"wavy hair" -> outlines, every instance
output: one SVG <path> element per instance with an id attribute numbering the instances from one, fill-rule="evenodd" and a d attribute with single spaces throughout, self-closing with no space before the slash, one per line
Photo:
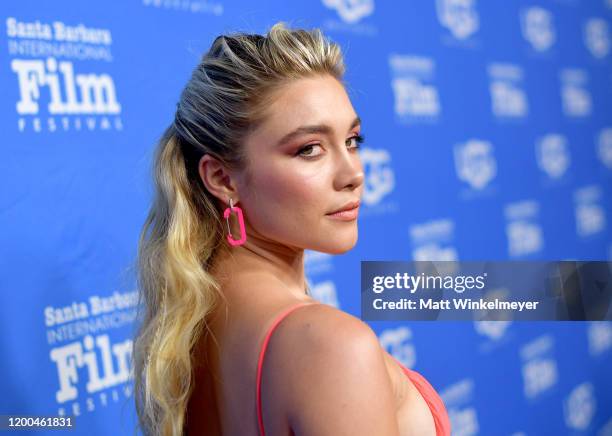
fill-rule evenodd
<path id="1" fill-rule="evenodd" d="M 178 435 L 184 433 L 188 401 L 193 390 L 194 348 L 202 334 L 210 331 L 207 322 L 223 294 L 219 284 L 209 272 L 212 259 L 224 247 L 224 229 L 219 208 L 223 203 L 206 189 L 198 173 L 198 162 L 206 152 L 230 169 L 249 172 L 242 142 L 263 121 L 274 90 L 293 80 L 323 74 L 330 74 L 342 83 L 345 67 L 340 47 L 323 36 L 320 30 L 289 29 L 283 21 L 271 26 L 266 36 L 241 32 L 218 36 L 201 59 L 181 93 L 174 120 L 161 136 L 153 157 L 154 198 L 140 234 L 136 264 L 139 295 L 138 326 L 133 343 L 132 362 L 135 401 L 139 427 L 145 435 Z"/>

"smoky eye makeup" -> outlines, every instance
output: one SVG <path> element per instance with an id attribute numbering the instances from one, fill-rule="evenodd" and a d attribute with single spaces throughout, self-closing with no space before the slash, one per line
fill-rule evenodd
<path id="1" fill-rule="evenodd" d="M 306 159 L 313 159 L 321 155 L 320 154 L 312 155 L 310 158 L 311 153 L 304 154 L 304 151 L 309 150 L 315 149 L 315 147 L 321 147 L 320 143 L 314 143 L 310 144 L 307 144 L 298 148 L 293 154 L 295 156 L 302 157 Z M 348 138 L 344 142 L 353 141 L 356 143 L 349 149 L 356 150 L 360 148 L 360 144 L 364 142 L 365 138 L 364 134 L 355 134 Z"/>

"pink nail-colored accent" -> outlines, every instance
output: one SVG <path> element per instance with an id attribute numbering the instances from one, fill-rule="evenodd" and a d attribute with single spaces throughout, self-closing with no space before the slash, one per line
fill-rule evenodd
<path id="1" fill-rule="evenodd" d="M 245 224 L 244 223 L 243 214 L 241 208 L 234 206 L 233 209 L 236 212 L 240 228 L 241 237 L 238 241 L 232 238 L 231 234 L 227 235 L 228 242 L 233 246 L 243 245 L 246 240 Z M 228 219 L 229 216 L 231 212 L 230 206 L 224 210 L 224 219 Z"/>

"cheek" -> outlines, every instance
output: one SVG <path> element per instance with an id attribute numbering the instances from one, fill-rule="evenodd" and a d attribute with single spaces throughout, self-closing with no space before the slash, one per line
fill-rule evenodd
<path id="1" fill-rule="evenodd" d="M 316 220 L 325 213 L 328 206 L 325 201 L 325 194 L 323 177 L 310 174 L 301 173 L 294 170 L 276 171 L 271 170 L 253 175 L 248 190 L 248 195 L 245 204 L 249 210 L 249 218 L 255 227 L 263 229 L 278 229 L 286 227 L 288 231 L 295 231 L 300 228 L 297 224 L 306 221 Z"/>

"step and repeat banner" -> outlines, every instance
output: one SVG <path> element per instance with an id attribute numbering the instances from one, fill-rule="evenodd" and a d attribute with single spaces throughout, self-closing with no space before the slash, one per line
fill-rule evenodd
<path id="1" fill-rule="evenodd" d="M 173 118 L 179 94 L 200 58 L 218 34 L 235 31 L 264 33 L 275 21 L 286 21 L 291 27 L 318 28 L 344 48 L 349 96 L 363 121 L 364 143 L 360 152 L 366 173 L 357 247 L 340 257 L 308 251 L 305 268 L 315 298 L 360 317 L 360 261 L 611 260 L 612 251 L 612 0 L 597 0 L 436 0 L 381 1 L 377 0 L 244 1 L 206 0 L 54 1 L 19 0 L 0 5 L 0 130 L 2 137 L 0 168 L 0 273 L 0 414 L 76 416 L 76 435 L 133 434 L 135 419 L 129 362 L 137 299 L 133 267 L 138 238 L 151 198 L 150 162 L 156 141 Z M 383 346 L 405 365 L 425 375 L 447 404 L 454 435 L 612 435 L 612 324 L 608 321 L 370 321 Z"/>

